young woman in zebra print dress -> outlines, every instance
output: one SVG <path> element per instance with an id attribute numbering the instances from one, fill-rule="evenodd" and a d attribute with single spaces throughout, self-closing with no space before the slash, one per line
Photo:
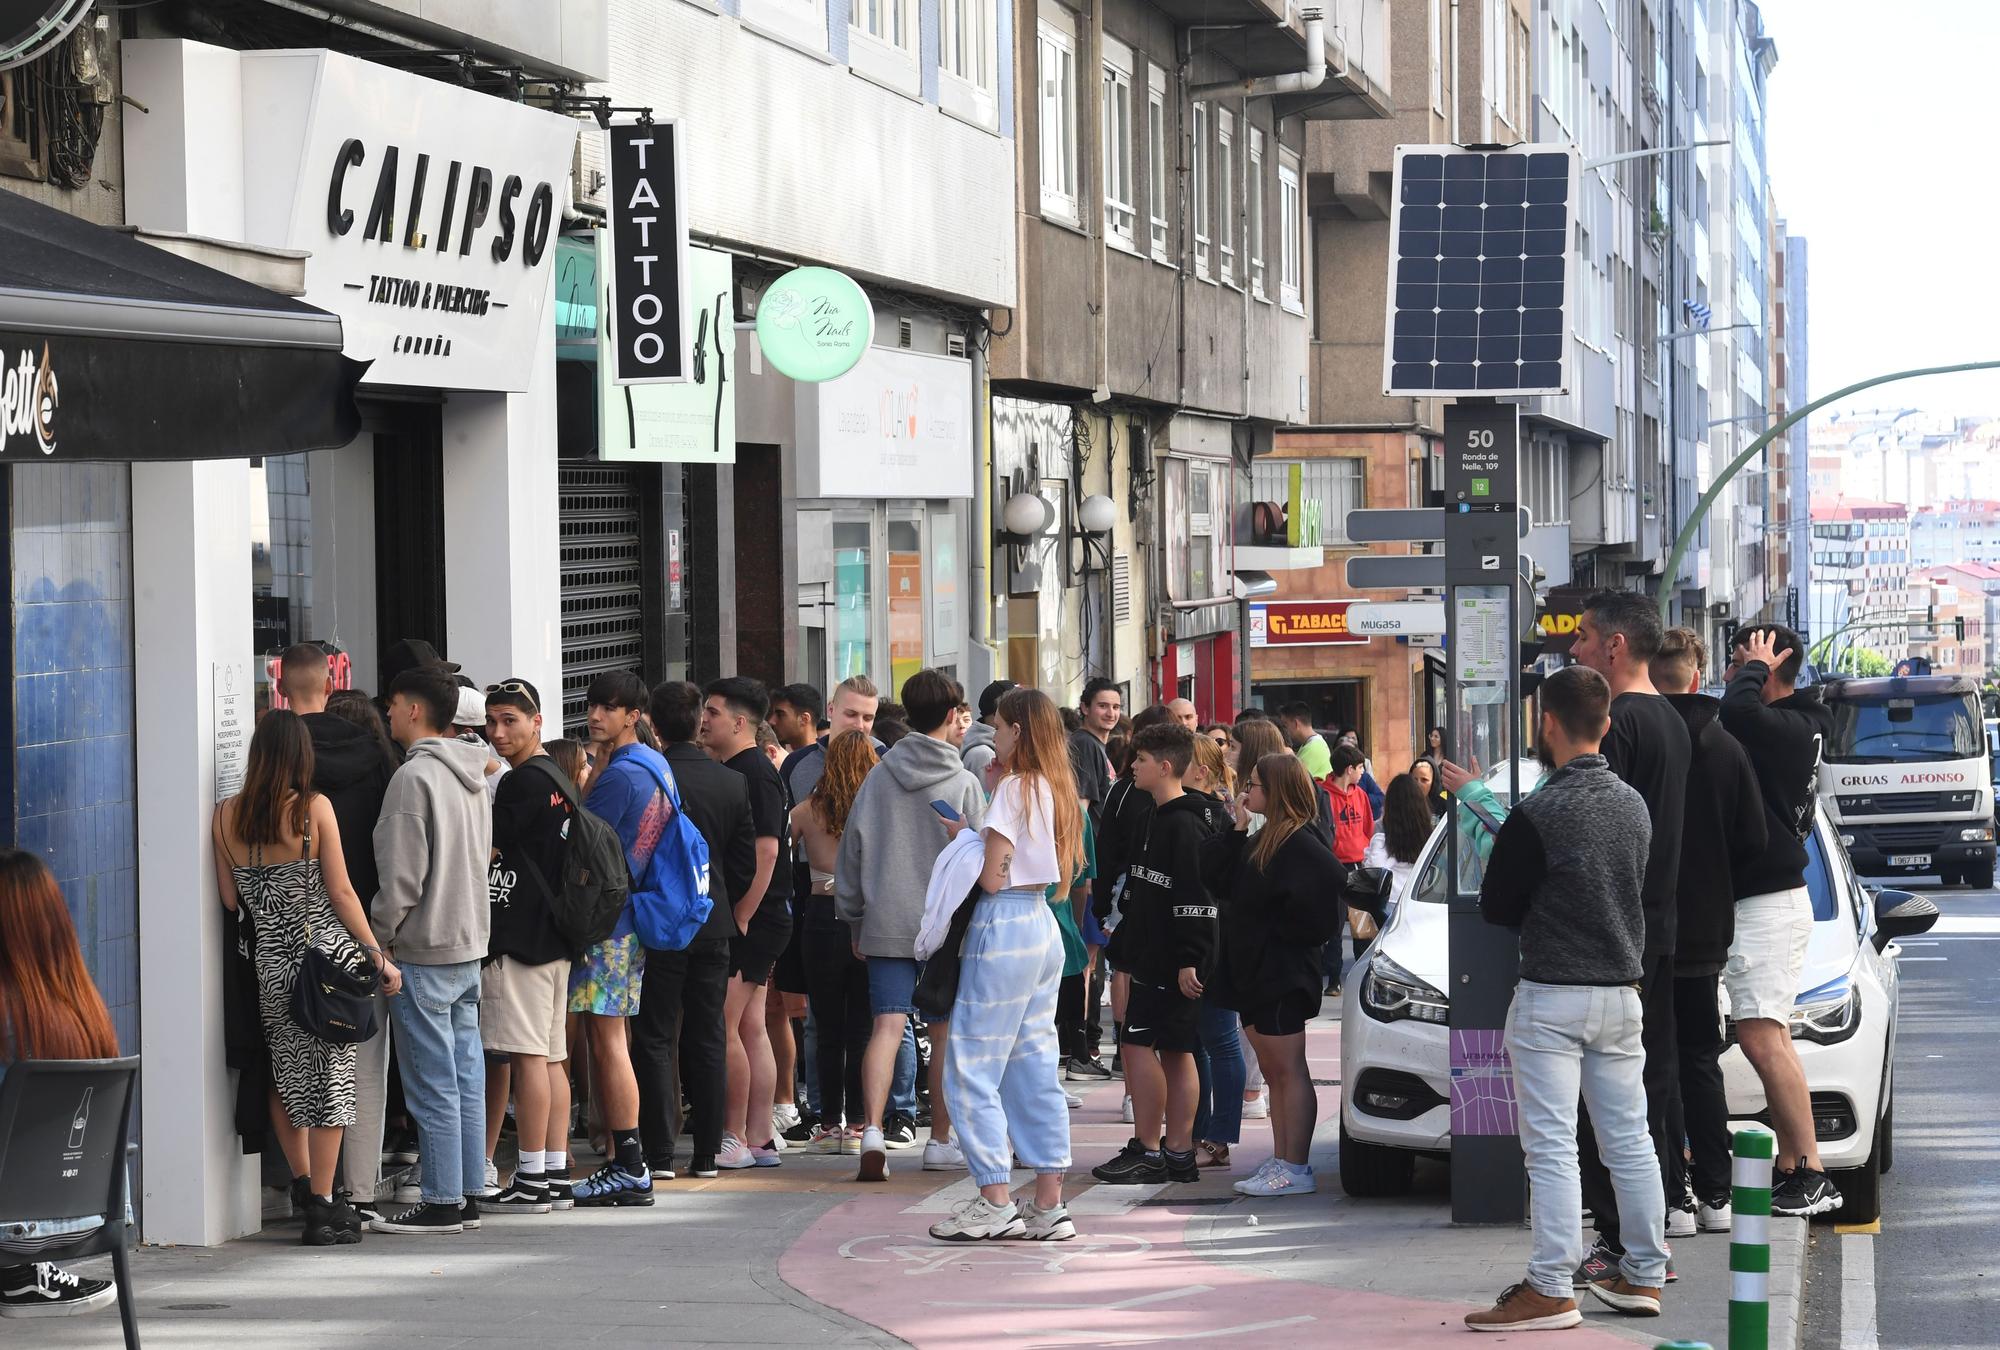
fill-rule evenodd
<path id="1" fill-rule="evenodd" d="M 274 709 L 261 720 L 249 746 L 242 792 L 219 805 L 214 822 L 216 863 L 222 902 L 232 913 L 242 906 L 253 924 L 261 1019 L 271 1063 L 273 1125 L 295 1178 L 307 1179 L 305 1244 L 334 1245 L 359 1241 L 361 1222 L 332 1195 L 343 1129 L 354 1122 L 356 1045 L 322 1042 L 291 1018 L 292 991 L 307 947 L 319 948 L 353 970 L 370 963 L 381 972 L 386 993 L 400 989 L 400 973 L 377 947 L 365 912 L 349 881 L 338 827 L 330 801 L 311 791 L 314 757 L 309 731 L 295 713 Z"/>

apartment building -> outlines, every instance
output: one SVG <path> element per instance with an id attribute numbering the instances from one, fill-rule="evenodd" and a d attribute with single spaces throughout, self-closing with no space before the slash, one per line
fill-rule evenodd
<path id="1" fill-rule="evenodd" d="M 1307 356 L 1316 298 L 1306 234 L 1306 151 L 1310 127 L 1364 127 L 1390 109 L 1388 0 L 1331 0 L 1316 10 L 1254 0 L 1217 4 L 1108 0 L 1082 9 L 1047 0 L 1017 6 L 1011 64 L 1022 90 L 1015 143 L 1020 190 L 1012 220 L 1020 264 L 1019 298 L 996 319 L 990 346 L 996 522 L 1014 496 L 1040 497 L 1019 516 L 1039 529 L 1004 539 L 993 572 L 1005 673 L 1060 695 L 1101 674 L 1125 686 L 1128 706 L 1181 694 L 1217 718 L 1243 703 L 1244 595 L 1294 554 L 1246 555 L 1252 457 L 1269 452 L 1275 431 L 1307 416 Z"/>
<path id="2" fill-rule="evenodd" d="M 1830 637 L 1838 630 L 1854 626 L 1854 641 L 1895 661 L 1909 654 L 1912 607 L 1910 550 L 1911 512 L 1905 505 L 1862 498 L 1839 497 L 1814 501 L 1811 514 L 1813 579 L 1810 609 L 1810 632 Z"/>

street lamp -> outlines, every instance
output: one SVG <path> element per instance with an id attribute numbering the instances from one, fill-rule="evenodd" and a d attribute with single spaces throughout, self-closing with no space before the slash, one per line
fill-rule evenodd
<path id="1" fill-rule="evenodd" d="M 1729 144 L 1728 139 L 1714 139 L 1673 146 L 1657 147 L 1626 152 L 1585 163 L 1582 167 L 1585 171 L 1598 170 L 1621 163 L 1646 158 L 1655 157 L 1702 148 Z"/>
<path id="2" fill-rule="evenodd" d="M 1761 326 L 1756 321 L 1744 321 L 1717 327 L 1692 327 L 1660 335 L 1654 339 L 1656 346 L 1692 337 L 1705 336 L 1736 329 L 1757 329 Z"/>

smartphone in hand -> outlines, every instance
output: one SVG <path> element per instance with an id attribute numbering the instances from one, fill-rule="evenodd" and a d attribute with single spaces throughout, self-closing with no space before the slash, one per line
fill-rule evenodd
<path id="1" fill-rule="evenodd" d="M 957 821 L 962 818 L 960 813 L 946 802 L 941 799 L 934 799 L 929 804 L 934 811 L 943 819 L 949 821 Z"/>

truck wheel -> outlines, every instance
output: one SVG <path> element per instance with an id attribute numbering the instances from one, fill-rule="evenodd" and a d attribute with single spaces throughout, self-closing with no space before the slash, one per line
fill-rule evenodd
<path id="1" fill-rule="evenodd" d="M 1989 860 L 1963 873 L 1965 884 L 1976 889 L 1993 889 L 1995 874 L 1995 863 Z"/>
<path id="2" fill-rule="evenodd" d="M 1343 1120 L 1339 1130 L 1339 1166 L 1342 1191 L 1350 1197 L 1376 1198 L 1408 1194 L 1413 1180 L 1415 1155 L 1408 1151 L 1355 1140 L 1349 1135 Z"/>
<path id="3" fill-rule="evenodd" d="M 1948 887 L 1962 885 L 1962 874 L 1948 869 L 1940 869 L 1939 876 L 1941 884 Z"/>

